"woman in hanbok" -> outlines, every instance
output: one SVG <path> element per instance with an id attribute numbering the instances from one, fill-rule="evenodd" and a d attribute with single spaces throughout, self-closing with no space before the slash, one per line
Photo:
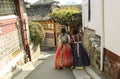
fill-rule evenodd
<path id="1" fill-rule="evenodd" d="M 59 42 L 58 40 L 58 46 L 56 52 L 54 61 L 56 69 L 57 68 L 58 69 L 62 69 L 66 67 L 71 67 L 73 65 L 73 61 L 72 52 L 70 44 L 70 38 L 69 34 L 66 33 L 66 29 L 64 28 L 62 28 L 61 31 L 60 35 L 58 37 Z"/>
<path id="2" fill-rule="evenodd" d="M 86 66 L 90 65 L 90 61 L 86 51 L 82 43 L 82 33 L 80 33 L 78 28 L 74 28 L 73 31 L 72 40 L 73 42 L 71 46 L 72 47 L 73 59 L 74 64 L 73 65 L 74 67 L 72 68 L 80 68 L 81 69 L 82 67 L 82 70 L 84 66 Z"/>

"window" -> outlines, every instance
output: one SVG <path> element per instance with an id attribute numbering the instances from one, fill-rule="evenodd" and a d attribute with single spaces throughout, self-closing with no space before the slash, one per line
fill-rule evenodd
<path id="1" fill-rule="evenodd" d="M 0 16 L 10 14 L 14 14 L 16 11 L 15 7 L 14 0 L 0 0 Z"/>
<path id="2" fill-rule="evenodd" d="M 90 6 L 90 0 L 88 0 L 88 19 L 90 22 L 91 16 L 91 8 L 90 10 L 91 6 L 90 8 L 91 4 Z"/>
<path id="3" fill-rule="evenodd" d="M 45 29 L 54 29 L 54 25 L 52 24 L 42 24 Z"/>

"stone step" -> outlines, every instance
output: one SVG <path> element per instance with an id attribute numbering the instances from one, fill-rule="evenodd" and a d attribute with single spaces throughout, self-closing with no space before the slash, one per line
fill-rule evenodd
<path id="1" fill-rule="evenodd" d="M 88 66 L 89 67 L 85 67 L 86 72 L 93 78 L 91 79 L 103 79 L 98 75 Z"/>
<path id="2" fill-rule="evenodd" d="M 84 69 L 73 69 L 73 73 L 76 79 L 91 79 L 91 78 L 86 72 Z"/>

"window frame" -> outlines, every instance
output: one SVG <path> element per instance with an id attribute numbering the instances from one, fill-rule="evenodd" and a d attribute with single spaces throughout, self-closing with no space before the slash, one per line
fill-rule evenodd
<path id="1" fill-rule="evenodd" d="M 92 1 L 88 0 L 88 21 L 92 20 L 91 19 L 91 2 Z"/>

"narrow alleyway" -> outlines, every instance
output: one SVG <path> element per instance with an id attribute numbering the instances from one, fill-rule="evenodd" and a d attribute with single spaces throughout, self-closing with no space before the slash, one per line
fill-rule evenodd
<path id="1" fill-rule="evenodd" d="M 68 68 L 66 68 L 62 70 L 56 70 L 54 67 L 54 57 L 56 49 L 57 48 L 53 48 L 41 47 L 41 54 L 44 54 L 44 57 L 39 59 L 39 60 L 34 63 L 32 63 L 25 66 L 27 67 L 24 67 L 22 72 L 20 73 L 15 77 L 12 79 L 91 79 L 84 69 L 83 70 L 81 69 L 76 69 L 72 70 Z"/>
<path id="2" fill-rule="evenodd" d="M 49 57 L 43 62 L 38 66 L 37 67 L 37 68 L 30 73 L 25 79 L 75 79 L 73 74 L 72 71 L 73 70 L 68 69 L 60 70 L 56 70 L 54 67 L 54 63 L 53 62 L 54 56 L 51 56 Z"/>
<path id="3" fill-rule="evenodd" d="M 73 70 L 68 69 L 60 70 L 56 70 L 54 67 L 54 59 L 55 49 L 53 48 L 46 49 L 48 48 L 40 50 L 45 53 L 46 52 L 51 55 L 52 56 L 50 56 L 35 68 L 35 70 L 33 70 L 30 74 L 25 77 L 25 79 L 75 79 L 73 74 L 72 71 Z"/>

